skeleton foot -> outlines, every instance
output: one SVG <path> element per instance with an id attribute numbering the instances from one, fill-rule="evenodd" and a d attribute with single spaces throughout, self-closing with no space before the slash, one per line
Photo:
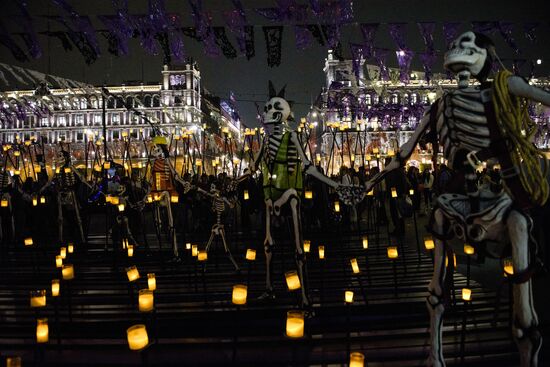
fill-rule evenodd
<path id="1" fill-rule="evenodd" d="M 266 290 L 263 294 L 258 297 L 258 300 L 267 301 L 271 301 L 275 299 L 276 298 L 273 289 L 266 289 Z"/>
<path id="2" fill-rule="evenodd" d="M 513 331 L 514 338 L 520 355 L 520 366 L 525 367 L 538 367 L 538 354 L 542 345 L 542 337 L 536 324 L 534 324 L 527 328 L 522 328 L 518 326 L 518 322 L 516 321 Z"/>

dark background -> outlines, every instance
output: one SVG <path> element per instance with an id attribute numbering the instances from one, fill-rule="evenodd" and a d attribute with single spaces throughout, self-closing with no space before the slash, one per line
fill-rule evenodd
<path id="1" fill-rule="evenodd" d="M 523 52 L 517 57 L 498 33 L 494 37 L 499 55 L 506 60 L 516 57 L 534 60 L 543 58 L 543 64 L 534 70 L 537 76 L 548 75 L 550 70 L 550 43 L 548 13 L 550 6 L 547 0 L 530 0 L 522 2 L 506 0 L 447 1 L 441 0 L 364 0 L 354 2 L 355 22 L 409 22 L 406 40 L 413 51 L 422 52 L 424 47 L 416 22 L 423 21 L 436 21 L 435 44 L 439 53 L 435 71 L 440 73 L 444 46 L 441 21 L 458 21 L 466 23 L 473 21 L 506 21 L 517 22 L 514 32 L 516 41 Z M 251 101 L 255 100 L 263 102 L 267 95 L 267 80 L 273 80 L 278 88 L 287 83 L 287 96 L 296 102 L 294 109 L 297 118 L 304 115 L 324 84 L 323 66 L 328 49 L 315 44 L 305 51 L 296 50 L 294 39 L 294 33 L 291 26 L 286 26 L 284 32 L 281 66 L 271 68 L 267 66 L 264 35 L 260 27 L 255 28 L 256 56 L 249 61 L 242 55 L 230 61 L 224 57 L 211 58 L 204 55 L 201 43 L 184 36 L 186 52 L 198 61 L 204 87 L 225 98 L 230 90 L 235 91 L 243 121 L 249 125 L 255 125 L 256 108 Z M 101 47 L 102 55 L 93 65 L 87 65 L 78 51 L 65 52 L 57 39 L 39 35 L 44 54 L 42 58 L 24 63 L 17 63 L 7 48 L 0 47 L 0 62 L 13 64 L 64 77 L 95 84 L 117 85 L 126 81 L 160 82 L 160 72 L 162 65 L 162 55 L 148 56 L 140 46 L 139 39 L 131 39 L 129 56 L 117 57 L 107 53 L 107 42 L 101 34 L 97 34 Z M 34 21 L 36 31 L 62 30 L 61 26 L 41 16 L 63 14 L 50 0 L 28 0 L 29 9 Z M 105 29 L 95 15 L 115 14 L 110 0 L 73 0 L 69 3 L 81 14 L 90 16 L 96 29 Z M 275 1 L 242 0 L 249 23 L 257 26 L 273 24 L 252 11 L 253 8 L 275 6 Z M 204 9 L 211 12 L 214 25 L 224 25 L 223 11 L 233 9 L 231 0 L 204 0 Z M 2 0 L 1 20 L 8 31 L 19 32 L 20 25 L 13 20 L 19 13 L 13 0 Z M 166 0 L 167 11 L 180 14 L 185 26 L 194 26 L 188 2 L 183 0 Z M 362 37 L 357 25 L 345 25 L 342 36 L 344 56 L 349 57 L 348 42 L 361 42 Z M 540 21 L 536 42 L 532 45 L 523 35 L 522 22 Z M 396 48 L 388 33 L 387 25 L 381 24 L 376 37 L 376 46 L 392 49 Z M 147 0 L 129 0 L 130 14 L 147 14 Z M 388 66 L 397 66 L 394 53 L 388 55 Z M 419 59 L 416 55 L 413 62 L 413 69 L 421 70 Z M 522 70 L 524 76 L 530 72 L 527 64 Z M 25 49 L 20 37 L 14 37 L 20 46 Z M 230 34 L 230 39 L 236 48 L 236 42 Z M 464 24 L 460 31 L 464 31 L 469 28 Z M 14 88 L 1 85 L 2 90 Z M 512 62 L 504 61 L 510 69 Z"/>

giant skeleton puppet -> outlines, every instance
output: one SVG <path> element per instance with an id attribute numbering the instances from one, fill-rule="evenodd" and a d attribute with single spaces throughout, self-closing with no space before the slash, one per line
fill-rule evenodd
<path id="1" fill-rule="evenodd" d="M 510 280 L 514 283 L 513 312 L 513 335 L 520 353 L 521 367 L 537 366 L 537 357 L 543 340 L 537 329 L 538 321 L 534 308 L 530 278 L 535 264 L 536 246 L 530 235 L 532 221 L 525 211 L 530 207 L 543 204 L 548 197 L 548 185 L 542 172 L 537 150 L 529 140 L 534 125 L 525 111 L 530 100 L 550 106 L 550 94 L 529 84 L 523 79 L 505 71 L 496 74 L 493 82 L 488 82 L 487 78 L 496 55 L 492 41 L 487 36 L 467 31 L 454 41 L 445 55 L 444 66 L 458 76 L 458 89 L 446 93 L 430 107 L 413 135 L 389 165 L 367 183 L 366 193 L 389 172 L 403 165 L 423 136 L 432 140 L 434 152 L 438 151 L 439 144 L 443 147 L 443 154 L 455 172 L 452 182 L 460 184 L 439 196 L 430 221 L 430 229 L 435 239 L 435 253 L 434 274 L 429 286 L 427 305 L 431 317 L 430 334 L 431 349 L 428 363 L 432 366 L 445 366 L 442 347 L 442 318 L 449 291 L 447 282 L 452 276 L 452 268 L 446 268 L 446 256 L 451 255 L 447 241 L 455 236 L 474 245 L 481 245 L 489 241 L 496 242 L 511 251 L 514 273 Z M 499 162 L 503 184 L 496 188 L 478 188 L 475 181 L 475 168 L 488 160 Z M 469 84 L 471 76 L 479 81 L 478 85 Z"/>
<path id="2" fill-rule="evenodd" d="M 336 189 L 344 202 L 349 203 L 354 201 L 353 189 L 357 195 L 357 199 L 361 198 L 361 190 L 357 188 L 345 187 L 321 174 L 308 159 L 305 154 L 296 132 L 286 130 L 287 121 L 292 120 L 293 116 L 289 102 L 284 98 L 285 87 L 277 94 L 273 85 L 269 81 L 269 100 L 264 104 L 263 123 L 273 129 L 263 140 L 258 154 L 250 168 L 250 172 L 242 176 L 240 181 L 260 168 L 263 175 L 264 198 L 266 207 L 266 236 L 264 242 L 264 248 L 266 259 L 266 291 L 260 298 L 269 299 L 274 298 L 271 269 L 272 249 L 274 245 L 271 230 L 271 222 L 272 216 L 279 216 L 283 207 L 288 206 L 291 211 L 295 249 L 295 260 L 301 285 L 302 307 L 308 307 L 309 303 L 304 276 L 305 257 L 302 245 L 302 236 L 300 212 L 300 197 L 303 190 L 303 177 L 302 164 L 305 169 L 305 173 L 311 175 L 319 180 Z"/>
<path id="3" fill-rule="evenodd" d="M 151 153 L 153 160 L 151 168 L 151 192 L 156 199 L 155 202 L 154 216 L 157 227 L 161 225 L 161 218 L 160 207 L 166 208 L 170 239 L 172 243 L 174 261 L 180 261 L 173 216 L 171 205 L 171 195 L 177 194 L 175 183 L 179 181 L 184 187 L 187 192 L 191 186 L 182 179 L 176 172 L 169 159 L 168 142 L 166 137 L 162 135 L 158 135 L 153 138 L 153 146 Z M 156 134 L 160 134 L 159 130 Z"/>
<path id="4" fill-rule="evenodd" d="M 77 196 L 75 192 L 78 181 L 82 182 L 90 189 L 92 188 L 73 166 L 71 159 L 70 153 L 61 146 L 55 159 L 56 167 L 55 174 L 52 180 L 40 189 L 40 193 L 50 187 L 54 188 L 57 198 L 58 214 L 58 235 L 59 241 L 64 242 L 66 239 L 64 228 L 65 223 L 64 210 L 67 214 L 72 213 L 69 217 L 73 217 L 76 223 L 78 239 L 81 243 L 85 243 L 85 239 Z"/>

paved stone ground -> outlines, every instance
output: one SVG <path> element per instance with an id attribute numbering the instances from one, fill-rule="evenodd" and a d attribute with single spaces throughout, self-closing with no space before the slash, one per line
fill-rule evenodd
<path id="1" fill-rule="evenodd" d="M 413 220 L 408 221 L 405 239 L 387 237 L 387 227 L 374 226 L 368 231 L 369 249 L 364 251 L 361 242 L 363 234 L 328 230 L 310 230 L 305 237 L 313 242 L 308 257 L 308 288 L 315 316 L 306 320 L 305 337 L 297 340 L 286 338 L 284 332 L 286 311 L 297 307 L 298 295 L 287 291 L 283 273 L 294 268 L 294 254 L 284 223 L 276 237 L 277 245 L 274 252 L 274 274 L 276 298 L 272 303 L 256 300 L 264 288 L 264 259 L 260 233 L 229 233 L 229 244 L 243 271 L 235 273 L 219 245 L 215 246 L 206 264 L 197 263 L 188 251 L 183 250 L 182 263 L 169 263 L 170 253 L 165 242 L 161 251 L 155 234 L 148 235 L 150 252 L 140 245 L 131 259 L 121 251 L 106 250 L 101 218 L 93 218 L 88 247 L 78 249 L 66 260 L 75 265 L 75 280 L 62 282 L 62 296 L 56 299 L 48 295 L 47 308 L 36 311 L 29 307 L 29 290 L 49 289 L 51 279 L 61 277 L 54 260 L 60 245 L 44 244 L 30 248 L 16 247 L 3 256 L 0 271 L 0 355 L 22 355 L 24 365 L 88 366 L 173 365 L 228 366 L 346 366 L 350 350 L 364 352 L 369 366 L 423 366 L 426 357 L 428 316 L 424 303 L 427 284 L 431 275 L 431 259 L 423 250 L 418 257 Z M 466 283 L 465 258 L 460 255 L 462 244 L 456 243 L 459 267 L 455 277 L 456 301 L 446 314 L 444 348 L 449 365 L 485 366 L 517 366 L 517 355 L 509 334 L 508 286 L 505 282 L 498 298 L 501 282 L 499 265 L 491 260 L 482 265 L 471 264 L 473 300 L 467 311 L 460 299 L 460 290 Z M 152 345 L 141 353 L 129 352 L 126 342 L 126 328 L 136 323 L 146 323 Z M 146 287 L 145 275 L 150 272 L 156 273 L 155 313 L 141 315 L 137 309 L 137 290 Z M 48 316 L 50 327 L 50 342 L 42 347 L 34 344 L 35 318 Z M 231 288 L 236 283 L 248 284 L 248 305 L 238 308 L 231 304 Z M 123 268 L 136 264 L 143 278 L 130 285 Z M 536 278 L 535 295 L 544 304 L 548 278 Z M 389 243 L 399 246 L 400 257 L 394 264 L 386 258 L 386 248 Z M 243 254 L 251 247 L 257 248 L 257 261 L 247 263 Z M 344 290 L 354 290 L 355 302 L 348 306 L 343 303 Z M 203 248 L 208 233 L 186 236 Z M 548 308 L 538 308 L 548 336 Z M 353 275 L 349 261 L 356 258 L 362 273 Z M 320 260 L 316 252 L 320 244 L 326 247 L 326 260 Z M 425 217 L 419 217 L 417 227 L 422 242 Z M 540 362 L 543 367 L 548 359 L 546 354 Z"/>

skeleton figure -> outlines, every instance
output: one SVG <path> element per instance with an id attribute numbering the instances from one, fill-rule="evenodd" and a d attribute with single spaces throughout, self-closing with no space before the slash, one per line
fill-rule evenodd
<path id="1" fill-rule="evenodd" d="M 155 206 L 154 213 L 155 221 L 159 227 L 161 223 L 161 217 L 160 208 L 165 206 L 167 213 L 167 217 L 171 242 L 173 251 L 174 261 L 180 261 L 174 224 L 173 214 L 171 208 L 171 195 L 176 193 L 175 181 L 179 182 L 188 188 L 188 183 L 181 179 L 172 166 L 169 159 L 168 144 L 166 137 L 162 136 L 157 136 L 153 138 L 154 145 L 151 153 L 154 159 L 151 171 L 152 176 L 151 189 L 151 193 L 156 197 L 158 205 Z"/>
<path id="2" fill-rule="evenodd" d="M 64 209 L 73 211 L 78 231 L 79 239 L 81 243 L 85 243 L 85 238 L 81 219 L 79 207 L 75 193 L 75 189 L 78 181 L 82 182 L 91 188 L 74 167 L 71 162 L 70 153 L 62 149 L 58 153 L 56 161 L 56 174 L 52 180 L 39 191 L 43 191 L 52 185 L 56 190 L 58 210 L 58 233 L 59 241 L 65 242 L 64 229 L 64 220 L 63 211 Z"/>
<path id="3" fill-rule="evenodd" d="M 366 193 L 390 171 L 399 167 L 410 157 L 416 145 L 428 130 L 439 137 L 439 144 L 443 146 L 443 154 L 453 169 L 462 176 L 460 181 L 457 176 L 451 181 L 465 183 L 460 187 L 456 187 L 449 193 L 440 195 L 432 213 L 431 230 L 435 238 L 435 253 L 434 274 L 429 286 L 427 305 L 431 319 L 430 334 L 431 350 L 428 364 L 441 367 L 445 365 L 442 348 L 442 320 L 447 292 L 445 281 L 452 269 L 446 269 L 445 261 L 449 248 L 446 241 L 455 236 L 474 245 L 488 240 L 511 244 L 514 273 L 514 294 L 513 305 L 514 313 L 513 334 L 518 346 L 522 367 L 537 366 L 537 356 L 543 340 L 537 330 L 538 320 L 533 305 L 530 277 L 534 250 L 530 246 L 531 219 L 526 213 L 517 209 L 518 200 L 512 191 L 478 188 L 475 183 L 475 166 L 482 160 L 495 159 L 502 163 L 504 154 L 509 154 L 510 148 L 501 149 L 494 140 L 491 121 L 502 124 L 491 117 L 490 110 L 493 105 L 491 84 L 486 81 L 495 55 L 493 42 L 487 36 L 467 31 L 453 42 L 445 56 L 444 66 L 458 75 L 458 89 L 447 93 L 431 106 L 412 137 L 402 148 L 398 155 L 386 168 L 367 183 Z M 505 81 L 510 97 L 521 97 L 550 105 L 550 94 L 531 86 L 519 77 L 510 75 Z M 482 84 L 472 87 L 469 82 L 472 75 Z M 502 171 L 502 176 L 505 180 L 518 173 Z M 432 148 L 437 151 L 436 143 Z"/>
<path id="4" fill-rule="evenodd" d="M 220 236 L 223 243 L 225 252 L 234 266 L 236 271 L 240 270 L 238 265 L 234 259 L 231 253 L 226 241 L 224 225 L 222 222 L 222 217 L 227 205 L 231 208 L 234 208 L 234 203 L 230 201 L 224 196 L 222 196 L 220 191 L 213 182 L 211 185 L 210 193 L 197 187 L 198 192 L 211 198 L 212 200 L 212 211 L 216 213 L 216 223 L 212 227 L 211 234 L 206 246 L 206 251 L 208 252 L 216 235 Z"/>
<path id="5" fill-rule="evenodd" d="M 308 159 L 295 131 L 285 131 L 285 124 L 293 118 L 289 102 L 284 98 L 285 87 L 277 94 L 271 81 L 268 86 L 270 99 L 265 103 L 263 116 L 264 124 L 268 126 L 273 126 L 273 130 L 262 143 L 260 150 L 251 167 L 250 173 L 243 175 L 239 180 L 243 179 L 260 168 L 263 175 L 263 183 L 266 211 L 266 237 L 264 241 L 264 248 L 266 259 L 266 291 L 261 298 L 274 299 L 271 269 L 272 250 L 274 243 L 271 233 L 271 220 L 273 215 L 279 216 L 283 207 L 287 204 L 291 211 L 295 249 L 295 260 L 301 284 L 302 306 L 309 306 L 304 276 L 305 255 L 302 246 L 302 235 L 300 213 L 300 198 L 303 187 L 303 177 L 302 164 L 305 169 L 305 173 L 310 175 L 338 190 L 340 195 L 344 193 L 344 187 L 320 173 Z"/>

